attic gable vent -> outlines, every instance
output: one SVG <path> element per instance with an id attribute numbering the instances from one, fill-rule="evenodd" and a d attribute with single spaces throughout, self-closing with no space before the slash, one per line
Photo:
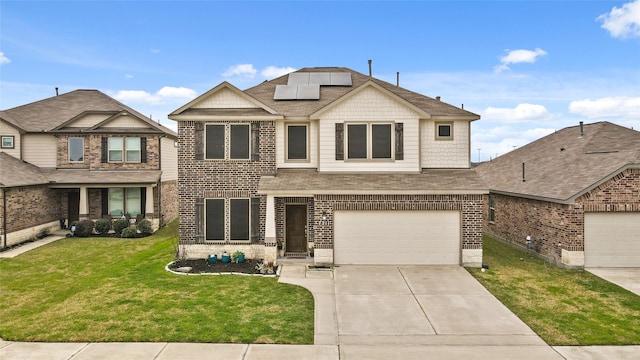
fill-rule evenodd
<path id="1" fill-rule="evenodd" d="M 277 85 L 274 94 L 274 100 L 318 100 L 320 96 L 320 86 L 352 86 L 351 72 L 297 72 L 289 74 L 287 85 Z"/>

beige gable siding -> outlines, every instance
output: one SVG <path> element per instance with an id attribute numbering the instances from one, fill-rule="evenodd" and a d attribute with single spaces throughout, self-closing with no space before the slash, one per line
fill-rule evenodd
<path id="1" fill-rule="evenodd" d="M 319 171 L 328 172 L 416 172 L 420 171 L 419 160 L 419 127 L 418 114 L 404 105 L 373 88 L 368 88 L 323 114 L 320 120 L 319 149 Z M 352 122 L 388 122 L 403 123 L 404 160 L 388 161 L 363 161 L 335 160 L 335 123 Z"/>
<path id="2" fill-rule="evenodd" d="M 277 168 L 316 168 L 318 163 L 318 121 L 306 122 L 289 122 L 289 124 L 307 124 L 309 133 L 308 136 L 308 150 L 309 162 L 286 162 L 286 127 L 284 122 L 278 121 L 276 124 L 276 150 Z"/>
<path id="3" fill-rule="evenodd" d="M 42 135 L 38 134 L 25 134 L 23 138 L 23 160 L 24 160 L 38 167 L 53 168 L 57 167 L 57 143 L 56 139 L 53 135 L 45 134 Z"/>
<path id="4" fill-rule="evenodd" d="M 222 89 L 211 96 L 202 100 L 193 106 L 193 108 L 256 108 L 257 106 L 251 102 L 243 98 L 229 89 Z"/>
<path id="5" fill-rule="evenodd" d="M 87 114 L 83 116 L 68 124 L 64 127 L 77 128 L 87 128 L 92 127 L 103 121 L 107 119 L 109 115 L 101 114 Z"/>
<path id="6" fill-rule="evenodd" d="M 430 120 L 423 120 L 421 130 L 421 140 L 422 144 L 421 157 L 421 168 L 470 168 L 470 152 L 469 148 L 470 140 L 470 122 L 462 120 L 458 121 L 453 121 L 453 140 L 436 140 L 436 121 Z"/>
<path id="7" fill-rule="evenodd" d="M 16 158 L 20 159 L 20 152 L 21 140 L 19 131 L 14 127 L 10 125 L 4 121 L 0 121 L 0 135 L 5 136 L 14 136 L 14 148 L 12 149 L 4 148 L 0 149 L 2 151 Z"/>
<path id="8" fill-rule="evenodd" d="M 177 163 L 177 148 L 175 145 L 175 140 L 165 137 L 161 139 L 161 168 L 162 172 L 161 179 L 162 182 L 174 180 L 177 180 L 178 176 Z"/>
<path id="9" fill-rule="evenodd" d="M 108 122 L 101 126 L 101 128 L 129 128 L 127 127 L 136 128 L 150 128 L 149 124 L 134 117 L 130 116 L 121 116 Z"/>

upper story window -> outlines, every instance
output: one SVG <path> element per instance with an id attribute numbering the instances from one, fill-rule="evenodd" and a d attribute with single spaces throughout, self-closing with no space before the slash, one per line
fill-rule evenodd
<path id="1" fill-rule="evenodd" d="M 346 135 L 347 159 L 360 159 L 364 160 L 381 159 L 392 159 L 393 155 L 392 150 L 393 146 L 392 129 L 392 124 L 366 123 L 354 123 L 352 124 L 346 124 L 347 137 Z"/>
<path id="2" fill-rule="evenodd" d="M 228 125 L 220 124 L 207 124 L 205 134 L 205 159 L 220 159 L 249 160 L 251 155 L 250 142 L 251 129 L 249 124 L 232 124 Z M 226 151 L 225 141 L 226 137 L 226 131 L 228 131 L 230 140 L 228 150 Z"/>
<path id="3" fill-rule="evenodd" d="M 444 123 L 438 122 L 436 124 L 436 140 L 453 140 L 453 123 L 449 122 Z"/>
<path id="4" fill-rule="evenodd" d="M 69 162 L 84 162 L 84 137 L 70 137 L 68 140 L 68 146 Z"/>
<path id="5" fill-rule="evenodd" d="M 286 161 L 308 161 L 308 126 L 305 124 L 288 124 L 286 127 Z"/>
<path id="6" fill-rule="evenodd" d="M 6 149 L 13 149 L 15 146 L 14 140 L 14 136 L 3 136 L 5 135 L 1 136 L 1 148 Z"/>
<path id="7" fill-rule="evenodd" d="M 147 153 L 146 149 L 147 137 L 102 137 L 102 162 L 116 162 L 139 163 L 147 163 Z"/>

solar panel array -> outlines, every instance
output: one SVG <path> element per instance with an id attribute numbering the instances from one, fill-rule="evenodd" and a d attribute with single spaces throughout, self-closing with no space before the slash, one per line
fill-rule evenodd
<path id="1" fill-rule="evenodd" d="M 320 96 L 320 86 L 352 86 L 351 72 L 297 72 L 289 74 L 287 85 L 277 85 L 274 94 L 274 100 L 318 100 Z"/>

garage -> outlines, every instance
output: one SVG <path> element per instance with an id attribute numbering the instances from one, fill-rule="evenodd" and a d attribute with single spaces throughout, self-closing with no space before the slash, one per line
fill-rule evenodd
<path id="1" fill-rule="evenodd" d="M 585 213 L 585 267 L 640 267 L 640 213 L 636 212 L 618 212 L 614 213 Z"/>
<path id="2" fill-rule="evenodd" d="M 339 264 L 404 264 L 427 265 L 459 265 L 461 248 L 461 216 L 459 211 L 334 211 L 334 263 Z"/>

